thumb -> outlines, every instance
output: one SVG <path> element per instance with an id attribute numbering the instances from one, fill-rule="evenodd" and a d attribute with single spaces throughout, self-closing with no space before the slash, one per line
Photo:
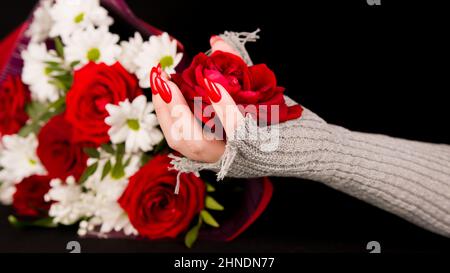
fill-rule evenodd
<path id="1" fill-rule="evenodd" d="M 240 54 L 233 46 L 229 44 L 219 36 L 215 35 L 210 38 L 210 43 L 212 51 L 213 52 L 217 51 L 221 51 L 233 54 L 241 58 L 242 58 Z"/>

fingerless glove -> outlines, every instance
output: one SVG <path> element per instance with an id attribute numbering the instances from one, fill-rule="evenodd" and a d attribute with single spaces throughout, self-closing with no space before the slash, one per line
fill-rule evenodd
<path id="1" fill-rule="evenodd" d="M 224 154 L 219 162 L 212 164 L 200 163 L 184 158 L 175 157 L 171 164 L 181 172 L 197 172 L 204 169 L 216 171 L 219 180 L 226 176 L 242 178 L 269 176 L 296 177 L 320 182 L 399 216 L 426 229 L 448 237 L 450 236 L 450 145 L 433 144 L 394 138 L 383 135 L 354 132 L 341 127 L 329 124 L 308 109 L 304 109 L 302 116 L 298 119 L 267 127 L 258 127 L 255 120 L 248 116 L 235 133 L 235 139 L 228 140 Z"/>

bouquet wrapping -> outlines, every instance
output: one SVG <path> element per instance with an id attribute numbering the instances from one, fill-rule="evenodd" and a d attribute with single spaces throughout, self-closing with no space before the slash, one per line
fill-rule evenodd
<path id="1" fill-rule="evenodd" d="M 179 83 L 188 100 L 193 91 L 188 76 L 192 67 L 209 58 L 206 54 L 197 56 L 188 68 L 181 44 L 167 33 L 161 31 L 136 17 L 124 1 L 96 0 L 73 1 L 65 0 L 44 0 L 39 2 L 29 19 L 0 42 L 0 202 L 13 208 L 8 220 L 16 227 L 36 226 L 52 228 L 64 225 L 77 225 L 79 236 L 119 237 L 157 239 L 164 238 L 183 238 L 186 245 L 190 247 L 198 237 L 216 240 L 231 240 L 244 231 L 264 211 L 272 196 L 272 185 L 268 179 L 233 180 L 217 183 L 211 173 L 179 173 L 171 167 L 170 153 L 159 127 L 151 100 L 149 79 L 150 69 L 158 64 Z M 264 103 L 274 103 L 282 99 L 282 88 L 276 86 L 274 74 L 265 66 L 252 66 L 241 61 L 242 68 L 252 76 L 268 75 L 272 90 L 258 92 L 263 100 L 270 93 L 276 95 Z M 299 110 L 285 107 L 282 118 L 288 119 L 299 114 Z M 131 31 L 117 34 L 110 30 L 113 25 L 120 25 Z M 179 190 L 175 193 L 178 182 Z"/>

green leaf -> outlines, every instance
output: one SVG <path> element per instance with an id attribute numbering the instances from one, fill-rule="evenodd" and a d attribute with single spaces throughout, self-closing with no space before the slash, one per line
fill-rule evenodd
<path id="1" fill-rule="evenodd" d="M 219 224 L 217 222 L 209 212 L 205 210 L 202 210 L 200 213 L 201 218 L 203 219 L 205 223 L 211 226 L 215 227 L 219 227 Z"/>
<path id="2" fill-rule="evenodd" d="M 224 207 L 219 203 L 212 197 L 210 196 L 206 196 L 205 201 L 205 207 L 209 209 L 214 210 L 220 211 L 224 210 Z"/>
<path id="3" fill-rule="evenodd" d="M 31 123 L 29 123 L 23 127 L 21 129 L 18 134 L 23 137 L 27 136 L 31 133 L 37 133 L 41 127 L 41 125 L 45 123 L 52 117 L 58 114 L 63 112 L 65 108 L 65 97 L 60 97 L 58 100 L 48 105 L 44 111 L 40 112 L 40 108 L 38 113 L 37 108 L 29 111 L 34 111 L 33 114 L 37 116 L 32 116 Z M 30 106 L 31 108 L 36 107 L 41 107 L 39 106 Z"/>
<path id="4" fill-rule="evenodd" d="M 115 153 L 114 149 L 113 149 L 112 145 L 108 144 L 102 144 L 101 146 L 102 150 L 110 154 L 114 155 Z"/>
<path id="5" fill-rule="evenodd" d="M 151 155 L 144 153 L 143 153 L 140 160 L 141 166 L 143 166 L 148 162 L 149 162 L 152 157 Z"/>
<path id="6" fill-rule="evenodd" d="M 86 168 L 86 169 L 81 176 L 79 180 L 80 185 L 82 183 L 83 183 L 97 170 L 98 166 L 98 162 L 97 162 L 92 165 Z"/>
<path id="7" fill-rule="evenodd" d="M 120 158 L 114 165 L 111 172 L 111 176 L 115 179 L 119 179 L 123 177 L 125 174 L 124 166 L 123 165 L 121 160 Z"/>
<path id="8" fill-rule="evenodd" d="M 102 172 L 101 180 L 103 180 L 109 173 L 111 171 L 112 165 L 110 160 L 108 160 L 108 161 L 105 165 Z"/>
<path id="9" fill-rule="evenodd" d="M 51 67 L 60 67 L 61 65 L 61 63 L 60 62 L 52 61 L 45 61 L 44 63 Z"/>
<path id="10" fill-rule="evenodd" d="M 26 112 L 31 119 L 33 120 L 39 117 L 46 111 L 47 107 L 48 106 L 43 103 L 41 103 L 37 101 L 32 101 L 26 105 Z"/>
<path id="11" fill-rule="evenodd" d="M 66 88 L 67 88 L 65 84 L 59 80 L 56 79 L 52 79 L 47 82 L 57 87 L 57 89 L 62 90 L 66 90 Z"/>
<path id="12" fill-rule="evenodd" d="M 124 155 L 125 151 L 125 144 L 121 143 L 121 144 L 116 145 L 116 149 L 117 155 L 122 156 Z"/>
<path id="13" fill-rule="evenodd" d="M 111 176 L 115 179 L 119 179 L 123 177 L 125 174 L 125 172 L 123 162 L 122 162 L 125 151 L 125 146 L 123 143 L 121 144 L 116 145 L 116 162 L 113 167 L 111 172 Z"/>
<path id="14" fill-rule="evenodd" d="M 186 233 L 184 243 L 185 241 L 185 245 L 189 248 L 191 248 L 197 239 L 198 237 L 199 231 L 202 225 L 202 219 L 203 218 L 199 217 L 198 223 L 194 226 Z"/>
<path id="15" fill-rule="evenodd" d="M 49 83 L 54 85 L 59 89 L 64 91 L 68 91 L 71 88 L 73 80 L 73 77 L 70 71 L 61 70 L 65 72 L 56 75 L 52 75 L 51 80 L 49 80 Z"/>
<path id="16" fill-rule="evenodd" d="M 79 64 L 81 62 L 78 60 L 76 61 L 74 61 L 70 63 L 70 67 L 73 68 Z"/>
<path id="17" fill-rule="evenodd" d="M 31 123 L 27 125 L 26 125 L 20 129 L 20 131 L 18 133 L 19 136 L 24 137 L 28 136 L 31 133 L 36 133 L 38 132 L 40 128 L 39 124 L 35 123 Z"/>
<path id="18" fill-rule="evenodd" d="M 72 80 L 72 75 L 66 71 L 64 72 L 66 73 L 62 73 L 54 76 L 52 77 L 58 80 L 59 80 L 64 83 L 69 82 L 73 81 Z"/>
<path id="19" fill-rule="evenodd" d="M 64 107 L 60 107 L 62 108 L 53 109 L 50 111 L 44 113 L 40 118 L 40 120 L 36 121 L 37 123 L 41 125 L 46 123 L 49 119 L 58 114 L 63 112 L 64 111 Z"/>
<path id="20" fill-rule="evenodd" d="M 60 38 L 58 37 L 57 36 L 54 40 L 55 46 L 56 51 L 58 56 L 64 59 L 64 47 Z"/>
<path id="21" fill-rule="evenodd" d="M 61 67 L 57 66 L 47 66 L 46 69 L 46 73 L 47 71 L 48 75 L 52 74 L 54 72 L 61 72 L 66 73 L 67 71 L 67 70 Z"/>
<path id="22" fill-rule="evenodd" d="M 125 162 L 123 165 L 125 167 L 126 167 L 130 164 L 131 160 L 131 155 Z"/>
<path id="23" fill-rule="evenodd" d="M 206 191 L 209 192 L 215 192 L 215 188 L 210 184 L 209 183 L 205 183 L 206 185 Z"/>
<path id="24" fill-rule="evenodd" d="M 167 145 L 165 144 L 167 144 L 164 138 L 160 143 L 158 143 L 156 147 L 153 150 L 153 154 L 159 154 Z"/>
<path id="25" fill-rule="evenodd" d="M 84 147 L 86 148 L 83 148 L 84 153 L 88 155 L 91 158 L 98 158 L 96 159 L 100 158 L 100 154 L 98 150 L 94 148 L 88 147 Z"/>
<path id="26" fill-rule="evenodd" d="M 37 220 L 31 221 L 21 221 L 17 219 L 14 215 L 9 215 L 8 220 L 11 225 L 17 228 L 34 227 L 41 227 L 52 228 L 57 227 L 57 224 L 53 222 L 53 218 L 49 217 L 43 218 Z"/>

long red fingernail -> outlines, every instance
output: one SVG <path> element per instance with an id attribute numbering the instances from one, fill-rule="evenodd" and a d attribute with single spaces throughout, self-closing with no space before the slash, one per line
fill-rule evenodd
<path id="1" fill-rule="evenodd" d="M 212 37 L 211 35 L 210 41 L 210 45 L 212 46 L 218 41 L 223 39 L 221 37 L 217 35 L 213 35 Z"/>
<path id="2" fill-rule="evenodd" d="M 150 85 L 152 93 L 152 94 L 156 95 L 158 92 L 155 85 L 155 82 L 154 82 L 157 76 L 157 69 L 158 68 L 154 67 L 151 69 L 150 76 Z"/>
<path id="3" fill-rule="evenodd" d="M 207 93 L 211 101 L 212 101 L 215 103 L 217 103 L 221 98 L 221 94 L 219 89 L 216 84 L 212 81 L 205 77 L 204 80 Z"/>
<path id="4" fill-rule="evenodd" d="M 156 79 L 156 84 L 158 92 L 161 97 L 166 103 L 170 103 L 172 96 L 170 88 L 166 82 L 159 76 Z"/>

